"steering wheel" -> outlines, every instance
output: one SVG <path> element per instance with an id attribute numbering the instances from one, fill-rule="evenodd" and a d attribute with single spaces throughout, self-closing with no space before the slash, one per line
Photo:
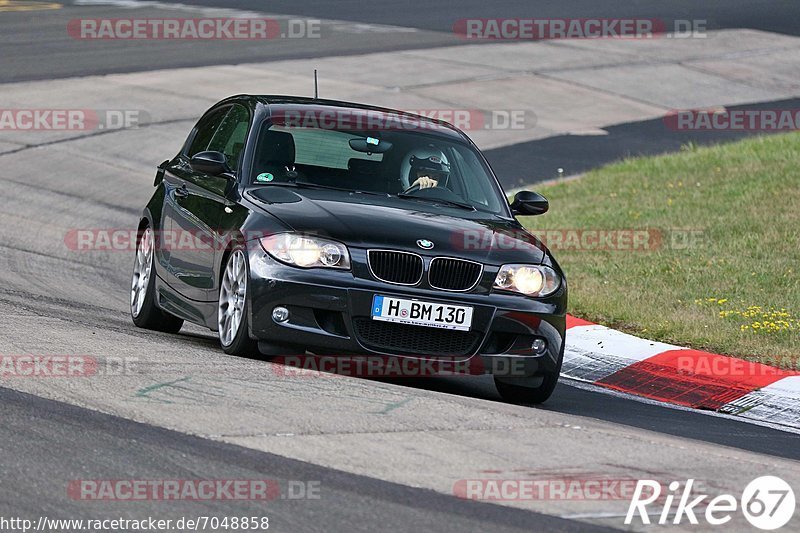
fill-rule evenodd
<path id="1" fill-rule="evenodd" d="M 410 193 L 422 190 L 428 190 L 439 189 L 446 188 L 438 184 L 430 187 L 423 188 L 418 184 L 412 185 L 403 191 L 402 194 L 410 194 Z"/>

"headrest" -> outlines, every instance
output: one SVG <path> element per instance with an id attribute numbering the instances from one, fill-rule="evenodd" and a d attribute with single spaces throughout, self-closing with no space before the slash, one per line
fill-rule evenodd
<path id="1" fill-rule="evenodd" d="M 275 165 L 282 166 L 295 163 L 295 145 L 293 137 L 290 133 L 273 130 L 268 130 L 262 134 L 259 143 L 259 153 L 257 157 L 259 168 Z"/>

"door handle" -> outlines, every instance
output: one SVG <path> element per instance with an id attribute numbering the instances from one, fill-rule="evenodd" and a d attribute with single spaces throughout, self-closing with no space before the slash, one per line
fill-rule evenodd
<path id="1" fill-rule="evenodd" d="M 188 196 L 189 194 L 188 190 L 185 184 L 175 190 L 175 196 L 179 198 L 184 198 Z"/>

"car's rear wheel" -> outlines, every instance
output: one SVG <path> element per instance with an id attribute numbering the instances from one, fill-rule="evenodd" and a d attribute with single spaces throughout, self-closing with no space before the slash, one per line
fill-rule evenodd
<path id="1" fill-rule="evenodd" d="M 154 257 L 155 243 L 154 234 L 149 226 L 142 231 L 137 243 L 136 255 L 132 277 L 130 299 L 131 316 L 135 325 L 142 328 L 171 333 L 177 333 L 183 325 L 183 320 L 165 312 L 156 306 Z"/>
<path id="2" fill-rule="evenodd" d="M 221 346 L 226 353 L 234 355 L 250 356 L 259 354 L 257 343 L 249 337 L 249 330 L 247 310 L 248 288 L 249 273 L 246 255 L 243 248 L 239 247 L 233 249 L 227 259 L 220 286 L 218 309 L 218 331 Z"/>

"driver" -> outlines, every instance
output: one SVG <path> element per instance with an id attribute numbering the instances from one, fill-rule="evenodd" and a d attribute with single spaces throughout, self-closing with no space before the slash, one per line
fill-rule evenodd
<path id="1" fill-rule="evenodd" d="M 442 186 L 446 186 L 450 171 L 450 164 L 442 151 L 430 146 L 411 150 L 403 160 L 401 171 L 401 180 L 405 191 L 417 185 L 421 189 L 436 187 L 442 182 Z"/>

